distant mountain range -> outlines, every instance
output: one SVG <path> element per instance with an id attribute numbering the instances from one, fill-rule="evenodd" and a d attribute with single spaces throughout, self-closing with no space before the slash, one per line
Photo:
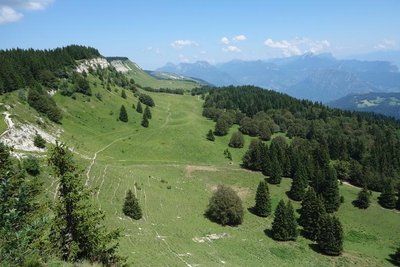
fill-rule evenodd
<path id="1" fill-rule="evenodd" d="M 203 61 L 193 63 L 167 64 L 156 71 L 175 73 L 181 75 L 197 78 L 218 86 L 229 85 L 241 85 L 250 84 L 283 92 L 298 98 L 303 98 L 326 103 L 350 94 L 374 92 L 400 92 L 400 73 L 398 68 L 395 64 L 385 61 L 338 60 L 330 54 L 321 54 L 317 55 L 310 53 L 302 55 L 285 58 L 272 59 L 267 61 L 248 61 L 234 60 L 229 62 L 213 65 Z"/>
<path id="2" fill-rule="evenodd" d="M 384 115 L 393 117 L 400 120 L 400 93 L 369 93 L 365 94 L 359 94 L 349 95 L 334 101 L 328 103 L 329 106 L 338 108 L 358 111 L 371 112 L 379 113 Z"/>

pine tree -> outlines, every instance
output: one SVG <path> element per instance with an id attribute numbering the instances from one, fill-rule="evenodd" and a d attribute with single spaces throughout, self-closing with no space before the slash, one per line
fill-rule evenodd
<path id="1" fill-rule="evenodd" d="M 366 209 L 369 207 L 370 203 L 370 194 L 365 186 L 358 194 L 357 200 L 355 201 L 356 206 L 361 209 Z"/>
<path id="2" fill-rule="evenodd" d="M 122 89 L 121 93 L 121 97 L 125 99 L 127 99 L 127 97 L 126 93 L 124 89 Z"/>
<path id="3" fill-rule="evenodd" d="M 75 262 L 83 260 L 87 260 L 91 262 L 98 262 L 104 265 L 109 266 L 119 265 L 123 259 L 116 254 L 118 246 L 119 231 L 108 232 L 103 222 L 104 216 L 102 212 L 91 203 L 91 195 L 89 190 L 84 186 L 78 170 L 72 158 L 72 155 L 65 145 L 57 143 L 50 151 L 48 162 L 59 182 L 57 198 L 53 212 L 54 216 L 50 231 L 50 240 L 54 247 L 63 260 Z"/>
<path id="4" fill-rule="evenodd" d="M 386 182 L 382 191 L 379 197 L 379 202 L 382 207 L 389 209 L 394 209 L 396 206 L 396 197 L 394 188 L 393 183 L 389 182 Z"/>
<path id="5" fill-rule="evenodd" d="M 282 199 L 278 205 L 275 211 L 274 216 L 274 220 L 272 226 L 271 232 L 273 239 L 277 240 L 282 241 L 296 240 L 297 236 L 297 225 L 293 209 L 289 200 L 286 206 Z"/>
<path id="6" fill-rule="evenodd" d="M 143 113 L 143 109 L 140 101 L 139 100 L 136 106 L 136 111 L 139 113 Z"/>
<path id="7" fill-rule="evenodd" d="M 280 184 L 280 183 L 282 179 L 282 172 L 280 164 L 278 161 L 276 156 L 272 156 L 272 158 L 270 164 L 270 175 L 269 182 L 272 184 Z"/>
<path id="8" fill-rule="evenodd" d="M 336 172 L 333 167 L 329 167 L 328 171 L 327 172 L 327 176 L 324 183 L 324 187 L 322 193 L 323 198 L 326 211 L 326 212 L 330 213 L 334 212 L 338 210 L 340 205 L 340 199 L 338 183 Z"/>
<path id="9" fill-rule="evenodd" d="M 291 188 L 288 194 L 290 198 L 296 201 L 300 201 L 303 199 L 306 192 L 307 184 L 307 179 L 305 175 L 305 171 L 304 167 L 299 166 L 295 171 L 295 173 L 293 177 L 292 182 Z"/>
<path id="10" fill-rule="evenodd" d="M 343 231 L 342 226 L 339 220 L 335 216 L 325 215 L 320 226 L 320 233 L 317 241 L 320 248 L 323 253 L 333 256 L 337 256 L 341 254 L 343 250 Z"/>
<path id="11" fill-rule="evenodd" d="M 303 228 L 305 236 L 311 240 L 317 240 L 319 234 L 320 226 L 322 219 L 326 213 L 324 205 L 321 199 L 316 194 L 313 188 L 309 187 L 301 204 L 299 223 Z"/>
<path id="12" fill-rule="evenodd" d="M 126 194 L 125 200 L 123 208 L 123 211 L 125 215 L 133 219 L 138 220 L 142 218 L 142 212 L 137 199 L 130 189 L 129 189 Z"/>
<path id="13" fill-rule="evenodd" d="M 142 119 L 141 125 L 146 128 L 150 127 L 149 126 L 149 122 L 148 119 L 146 115 L 146 113 L 144 113 Z"/>
<path id="14" fill-rule="evenodd" d="M 215 141 L 215 137 L 212 130 L 210 129 L 206 136 L 207 140 L 211 141 Z"/>
<path id="15" fill-rule="evenodd" d="M 260 182 L 257 188 L 255 200 L 255 205 L 253 209 L 254 213 L 259 216 L 264 217 L 266 217 L 270 215 L 271 211 L 271 203 L 268 185 L 265 181 L 260 181 Z"/>
<path id="16" fill-rule="evenodd" d="M 149 120 L 150 118 L 151 120 L 152 116 L 149 106 L 146 105 L 144 112 L 144 113 Z"/>
<path id="17" fill-rule="evenodd" d="M 120 109 L 119 118 L 120 121 L 124 122 L 128 122 L 128 116 L 124 105 L 122 105 Z"/>

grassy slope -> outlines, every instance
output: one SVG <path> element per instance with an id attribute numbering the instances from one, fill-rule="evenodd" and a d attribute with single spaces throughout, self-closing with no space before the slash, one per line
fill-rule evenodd
<path id="1" fill-rule="evenodd" d="M 135 64 L 131 62 L 127 62 L 128 66 L 133 70 L 127 73 L 128 77 L 133 78 L 138 85 L 145 87 L 159 88 L 180 89 L 186 89 L 188 90 L 199 86 L 198 82 L 186 80 L 172 80 L 158 79 L 149 75 L 141 69 Z"/>
<path id="2" fill-rule="evenodd" d="M 198 97 L 149 93 L 155 99 L 156 107 L 152 109 L 153 117 L 147 130 L 140 126 L 141 116 L 130 107 L 138 102 L 130 92 L 126 100 L 120 97 L 120 92 L 109 92 L 101 88 L 95 88 L 92 93 L 101 92 L 103 101 L 78 95 L 77 100 L 56 95 L 56 99 L 64 109 L 63 125 L 64 129 L 63 139 L 81 154 L 75 158 L 86 168 L 82 178 L 95 190 L 94 199 L 106 213 L 106 223 L 112 227 L 122 228 L 121 253 L 129 257 L 129 262 L 142 266 L 179 266 L 199 264 L 203 266 L 332 266 L 378 266 L 389 265 L 385 258 L 393 251 L 400 237 L 398 213 L 380 208 L 376 203 L 377 194 L 374 194 L 374 202 L 368 210 L 359 210 L 350 205 L 359 190 L 349 186 L 341 186 L 341 193 L 346 199 L 338 214 L 345 228 L 345 255 L 335 258 L 327 257 L 313 251 L 308 240 L 301 238 L 296 242 L 275 242 L 262 232 L 271 225 L 272 218 L 259 218 L 246 211 L 244 224 L 238 227 L 222 227 L 205 219 L 203 215 L 213 188 L 222 183 L 234 186 L 239 192 L 247 209 L 253 205 L 256 186 L 263 177 L 260 173 L 249 172 L 239 168 L 240 160 L 250 140 L 247 136 L 245 149 L 231 149 L 233 160 L 232 165 L 224 158 L 223 151 L 227 146 L 229 136 L 217 138 L 215 143 L 206 140 L 205 135 L 215 124 L 201 117 L 201 101 Z M 145 217 L 138 221 L 129 220 L 121 211 L 124 196 L 128 187 L 137 192 Z M 286 198 L 285 192 L 290 188 L 290 180 L 285 178 L 280 186 L 270 186 L 274 208 L 280 198 Z M 227 237 L 210 242 L 199 243 L 192 240 L 211 234 L 228 233 Z M 128 108 L 129 123 L 117 122 L 121 103 Z M 54 191 L 55 185 L 49 177 L 46 185 L 48 193 Z M 25 108 L 26 117 L 34 118 L 32 111 Z M 18 105 L 19 113 L 24 111 L 23 105 Z"/>

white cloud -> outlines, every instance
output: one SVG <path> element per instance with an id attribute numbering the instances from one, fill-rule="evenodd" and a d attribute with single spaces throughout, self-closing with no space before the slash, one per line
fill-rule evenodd
<path id="1" fill-rule="evenodd" d="M 185 56 L 181 54 L 178 56 L 181 63 L 189 63 L 190 62 L 189 58 L 188 58 Z"/>
<path id="2" fill-rule="evenodd" d="M 52 0 L 0 0 L 0 24 L 15 22 L 23 18 L 22 10 L 29 10 L 33 11 L 42 10 L 46 8 L 50 4 L 54 1 Z"/>
<path id="3" fill-rule="evenodd" d="M 323 51 L 330 47 L 330 43 L 326 40 L 319 41 L 315 41 L 307 38 L 296 38 L 289 41 L 285 40 L 277 41 L 273 41 L 270 37 L 263 43 L 268 47 L 278 49 L 281 51 L 284 56 L 288 56 L 299 55 L 309 52 L 316 53 Z"/>
<path id="4" fill-rule="evenodd" d="M 232 40 L 237 42 L 242 41 L 248 40 L 246 39 L 248 38 L 244 35 L 238 35 L 234 37 L 233 36 Z"/>
<path id="5" fill-rule="evenodd" d="M 7 6 L 0 6 L 0 24 L 15 22 L 19 20 L 23 17 L 23 14 L 18 12 L 14 9 Z"/>
<path id="6" fill-rule="evenodd" d="M 392 49 L 396 47 L 397 45 L 397 43 L 393 40 L 386 40 L 388 39 L 384 40 L 380 43 L 374 47 L 375 49 L 384 50 Z"/>
<path id="7" fill-rule="evenodd" d="M 228 47 L 224 47 L 222 50 L 225 52 L 234 52 L 238 53 L 242 51 L 236 46 L 226 46 Z"/>
<path id="8" fill-rule="evenodd" d="M 181 49 L 185 47 L 193 46 L 197 46 L 199 45 L 195 42 L 190 40 L 175 40 L 175 41 L 171 43 L 171 46 L 176 49 Z"/>
<path id="9" fill-rule="evenodd" d="M 226 37 L 222 37 L 220 41 L 222 43 L 226 45 L 229 45 L 230 44 L 230 40 Z"/>

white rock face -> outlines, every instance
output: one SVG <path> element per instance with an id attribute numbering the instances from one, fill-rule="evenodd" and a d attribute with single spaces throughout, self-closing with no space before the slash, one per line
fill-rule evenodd
<path id="1" fill-rule="evenodd" d="M 120 60 L 114 60 L 110 62 L 112 63 L 111 64 L 118 72 L 125 73 L 132 70 L 129 66 L 122 61 Z"/>
<path id="2" fill-rule="evenodd" d="M 89 68 L 95 69 L 99 68 L 103 69 L 109 67 L 110 65 L 106 59 L 104 58 L 93 58 L 95 59 L 86 60 L 76 67 L 76 72 L 80 73 L 84 72 L 88 73 L 89 72 Z"/>

